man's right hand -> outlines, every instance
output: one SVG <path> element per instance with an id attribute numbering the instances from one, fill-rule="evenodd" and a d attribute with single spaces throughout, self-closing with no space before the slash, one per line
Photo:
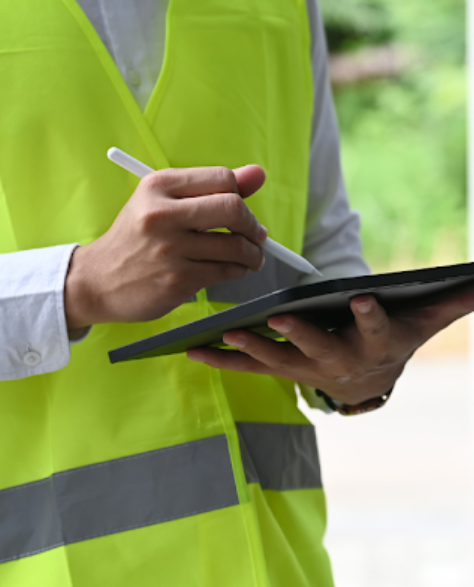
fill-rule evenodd
<path id="1" fill-rule="evenodd" d="M 257 271 L 262 267 L 264 258 L 260 246 L 266 238 L 266 230 L 258 222 L 242 199 L 257 191 L 265 181 L 264 170 L 256 164 L 233 170 L 222 167 L 171 169 L 154 172 L 143 179 L 108 231 L 93 243 L 77 248 L 73 254 L 66 282 L 65 295 L 66 317 L 69 331 L 104 322 L 137 322 L 157 319 L 188 300 L 201 289 L 219 282 L 243 277 L 249 269 Z M 231 233 L 207 232 L 216 228 L 227 228 Z"/>

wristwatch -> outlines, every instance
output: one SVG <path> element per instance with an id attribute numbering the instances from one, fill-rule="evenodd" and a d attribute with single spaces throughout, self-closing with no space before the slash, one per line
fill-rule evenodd
<path id="1" fill-rule="evenodd" d="M 347 416 L 357 415 L 373 411 L 385 405 L 393 392 L 393 388 L 382 396 L 370 399 L 355 405 L 350 405 L 331 398 L 324 392 L 322 390 L 316 389 L 316 393 L 319 397 L 323 398 L 329 408 L 333 411 L 335 411 L 342 415 Z"/>

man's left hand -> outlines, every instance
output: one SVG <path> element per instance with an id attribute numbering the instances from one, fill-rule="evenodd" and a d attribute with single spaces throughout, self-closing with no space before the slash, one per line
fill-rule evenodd
<path id="1" fill-rule="evenodd" d="M 202 348 L 187 351 L 188 357 L 216 368 L 282 377 L 322 390 L 333 399 L 352 405 L 383 395 L 391 389 L 403 371 L 407 362 L 417 349 L 435 334 L 459 318 L 468 314 L 474 310 L 474 284 L 459 289 L 435 303 L 419 309 L 402 312 L 388 316 L 373 296 L 359 296 L 350 301 L 355 322 L 349 326 L 329 332 L 316 327 L 292 315 L 281 315 L 269 318 L 268 326 L 286 338 L 289 342 L 277 342 L 245 330 L 232 331 L 224 334 L 224 343 L 240 349 L 236 351 Z"/>

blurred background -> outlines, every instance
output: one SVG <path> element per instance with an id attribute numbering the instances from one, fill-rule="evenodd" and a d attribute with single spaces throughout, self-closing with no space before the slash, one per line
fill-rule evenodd
<path id="1" fill-rule="evenodd" d="M 352 205 L 362 213 L 365 255 L 375 272 L 383 272 L 468 261 L 467 223 L 467 137 L 466 8 L 464 0 L 432 0 L 423 3 L 410 0 L 320 0 L 331 54 L 331 76 L 341 130 L 344 171 Z M 437 336 L 418 352 L 401 379 L 389 404 L 377 413 L 351 418 L 308 412 L 308 416 L 316 423 L 329 511 L 327 545 L 332 557 L 337 587 L 474 587 L 474 407 L 469 363 L 468 320 L 464 319 Z"/>
<path id="2" fill-rule="evenodd" d="M 326 27 L 331 57 L 331 74 L 342 135 L 345 173 L 353 205 L 363 213 L 363 235 L 366 255 L 376 269 L 417 267 L 432 263 L 466 260 L 466 125 L 465 0 L 432 0 L 425 2 L 376 0 L 320 0 Z"/>

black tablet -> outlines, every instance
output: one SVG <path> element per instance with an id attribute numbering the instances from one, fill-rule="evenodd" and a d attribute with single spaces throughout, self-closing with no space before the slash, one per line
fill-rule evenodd
<path id="1" fill-rule="evenodd" d="M 354 321 L 349 305 L 350 300 L 357 295 L 372 293 L 389 314 L 405 309 L 424 306 L 454 288 L 474 281 L 474 263 L 400 272 L 324 281 L 313 284 L 279 290 L 208 317 L 110 351 L 109 358 L 112 363 L 184 352 L 192 348 L 211 345 L 225 346 L 222 339 L 224 333 L 236 329 L 249 329 L 272 338 L 281 336 L 266 326 L 268 318 L 277 314 L 292 313 L 322 328 L 335 329 Z"/>

